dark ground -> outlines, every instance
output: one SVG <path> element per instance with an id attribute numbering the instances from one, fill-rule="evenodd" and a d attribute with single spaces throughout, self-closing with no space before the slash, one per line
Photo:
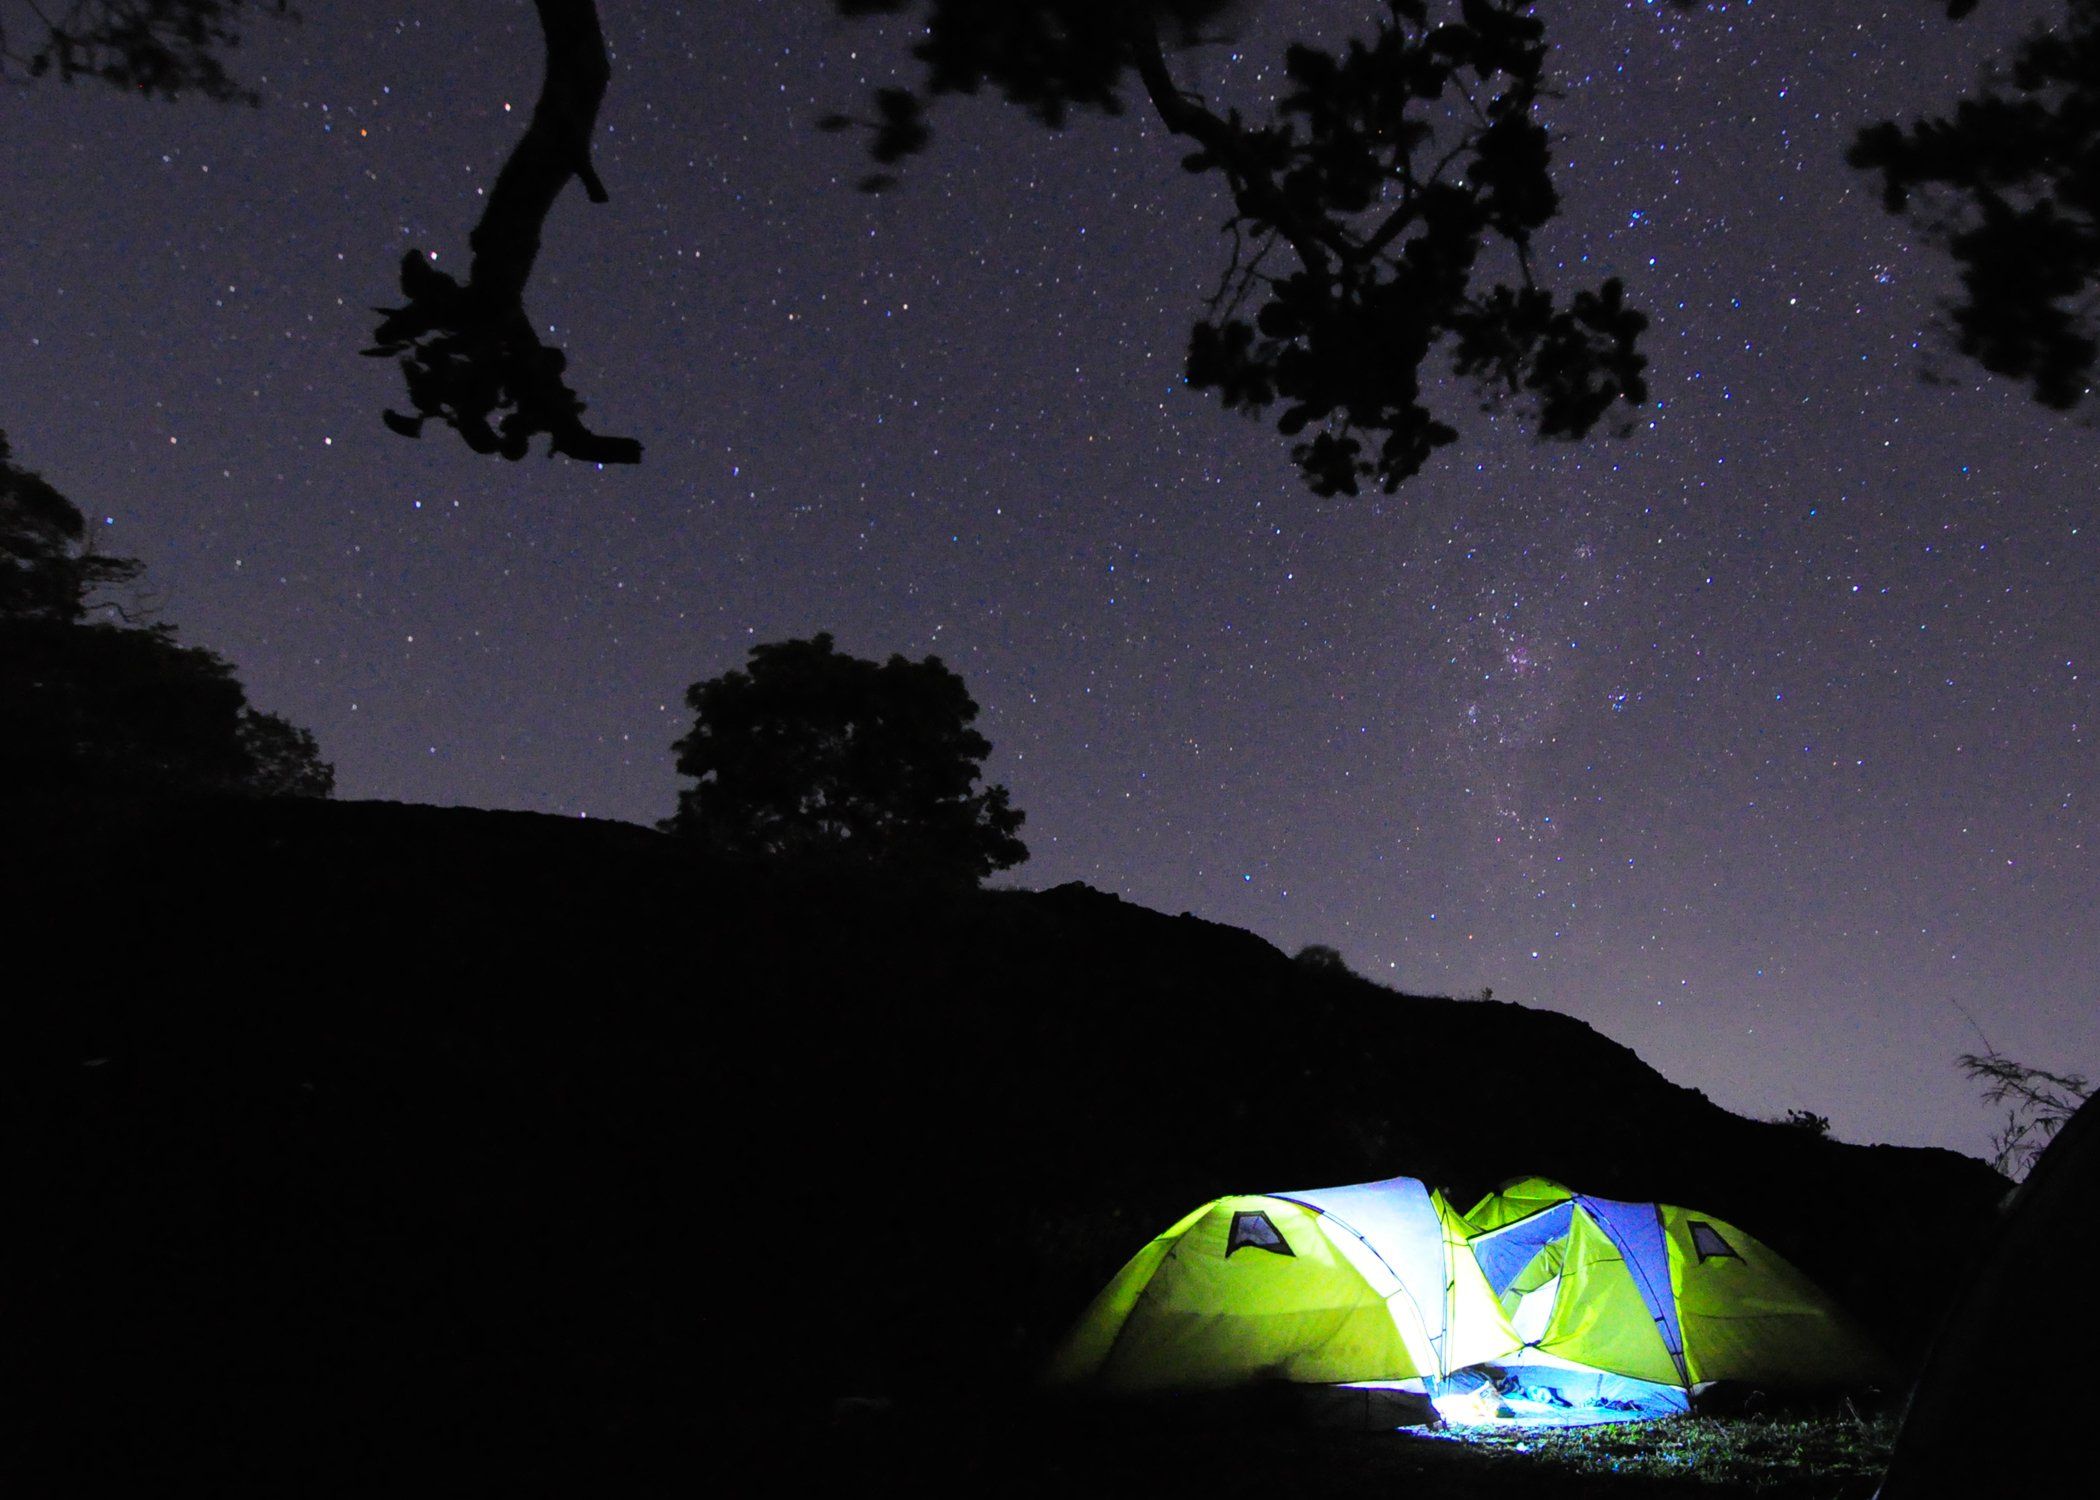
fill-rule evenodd
<path id="1" fill-rule="evenodd" d="M 1944 1152 L 1846 1146 L 1727 1114 L 1574 1020 L 1517 1006 L 1408 997 L 1291 960 L 1245 932 L 1142 910 L 1086 889 L 954 894 L 836 869 L 702 866 L 650 831 L 543 817 L 380 804 L 240 804 L 16 815 L 0 872 L 16 977 L 0 1013 L 0 1157 L 13 1229 L 0 1243 L 0 1385 L 34 1397 L 1 1405 L 0 1471 L 43 1481 L 368 1491 L 411 1471 L 528 1489 L 552 1477 L 642 1490 L 703 1471 L 790 1475 L 872 1463 L 1022 1493 L 1196 1481 L 1232 1457 L 1234 1475 L 1375 1480 L 1476 1461 L 1446 1447 L 1264 1428 L 1262 1437 L 1042 1421 L 1026 1383 L 1044 1351 L 1121 1260 L 1187 1208 L 1221 1193 L 1420 1175 L 1467 1199 L 1507 1176 L 1538 1171 L 1607 1195 L 1684 1202 L 1741 1225 L 1817 1275 L 1905 1360 L 1919 1353 L 1957 1260 L 2004 1186 L 1981 1164 Z M 865 1424 L 836 1400 L 865 1394 L 899 1403 Z M 1945 1253 L 1905 1254 L 1925 1213 Z M 1568 1128 L 1539 1128 L 1538 1100 L 1556 1101 Z"/>
<path id="2" fill-rule="evenodd" d="M 1845 1408 L 1757 1417 L 1695 1418 L 1558 1432 L 1516 1428 L 1485 1436 L 1307 1426 L 1273 1402 L 1267 1410 L 1162 1415 L 1149 1409 L 944 1411 L 842 1409 L 768 1464 L 759 1456 L 746 1471 L 751 1488 L 786 1493 L 837 1493 L 882 1474 L 887 1482 L 936 1491 L 1025 1497 L 1199 1495 L 1249 1500 L 1298 1495 L 1403 1495 L 1428 1500 L 1653 1500 L 1758 1496 L 1768 1500 L 1869 1500 L 1887 1458 L 1894 1424 L 1886 1418 L 1860 1418 Z"/>

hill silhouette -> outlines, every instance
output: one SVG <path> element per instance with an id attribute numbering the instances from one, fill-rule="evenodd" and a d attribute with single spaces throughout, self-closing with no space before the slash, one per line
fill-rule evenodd
<path id="1" fill-rule="evenodd" d="M 1 898 L 19 939 L 6 1019 L 4 1164 L 16 1229 L 0 1253 L 0 1348 L 22 1390 L 0 1465 L 136 1481 L 178 1472 L 263 1482 L 382 1482 L 411 1454 L 424 1474 L 543 1480 L 552 1474 L 685 1473 L 694 1455 L 856 1395 L 1014 1388 L 1117 1263 L 1183 1211 L 1220 1192 L 1309 1187 L 1407 1172 L 1469 1195 L 1531 1171 L 1611 1196 L 1682 1201 L 1733 1221 L 1797 1260 L 1907 1357 L 1919 1352 L 1957 1256 L 2005 1186 L 1984 1164 L 1944 1151 L 1846 1145 L 1729 1114 L 1573 1018 L 1508 1004 L 1402 996 L 1333 968 L 1294 962 L 1252 934 L 1071 886 L 1040 892 L 925 889 L 848 866 L 705 862 L 647 829 L 534 815 L 380 804 L 212 801 L 15 820 Z M 1919 1223 L 1932 1222 L 1941 1254 L 1916 1252 Z"/>

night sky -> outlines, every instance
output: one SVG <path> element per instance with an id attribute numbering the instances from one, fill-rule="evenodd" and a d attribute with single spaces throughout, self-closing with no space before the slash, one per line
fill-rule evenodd
<path id="1" fill-rule="evenodd" d="M 539 87 L 539 35 L 527 0 L 317 3 L 298 27 L 257 24 L 236 62 L 262 109 L 144 103 L 85 86 L 0 89 L 0 419 L 17 451 L 101 524 L 106 549 L 145 558 L 166 619 L 236 663 L 256 702 L 314 730 L 345 795 L 652 821 L 672 810 L 684 686 L 741 663 L 750 644 L 827 630 L 859 655 L 937 653 L 966 677 L 1035 857 L 1005 879 L 1043 888 L 1069 880 L 1253 930 L 1286 949 L 1330 943 L 1360 972 L 1411 992 L 1494 995 L 1574 1013 L 1734 1110 L 1823 1112 L 1843 1138 L 1984 1149 L 1992 1120 L 1952 1061 L 1988 1041 L 2024 1061 L 2100 1074 L 2099 436 L 1962 361 L 1933 330 L 1952 270 L 1841 158 L 1861 123 L 1943 108 L 2030 6 L 2000 3 L 1958 28 L 1927 0 L 1853 6 L 1770 0 L 1687 15 L 1648 4 L 1554 3 L 1564 215 L 1542 246 L 1569 285 L 1619 273 L 1651 313 L 1652 404 L 1628 440 L 1544 445 L 1452 387 L 1463 438 L 1395 496 L 1322 502 L 1305 491 L 1280 438 L 1181 385 L 1185 332 L 1221 266 L 1222 201 L 1142 111 L 1049 135 L 991 101 L 946 106 L 899 193 L 860 197 L 861 142 L 814 129 L 900 64 L 902 35 L 834 22 L 820 0 L 602 5 L 616 60 L 597 156 L 613 202 L 561 201 L 528 304 L 570 353 L 595 426 L 648 444 L 639 470 L 473 457 L 448 431 L 405 442 L 377 420 L 402 395 L 391 363 L 357 358 L 408 246 L 463 271 L 467 230 Z M 1279 48 L 1258 35 L 1178 64 L 1228 97 L 1257 97 Z M 1346 5 L 1269 8 L 1278 35 Z M 1495 1077 L 1492 1059 L 1424 1056 L 1419 1066 Z"/>

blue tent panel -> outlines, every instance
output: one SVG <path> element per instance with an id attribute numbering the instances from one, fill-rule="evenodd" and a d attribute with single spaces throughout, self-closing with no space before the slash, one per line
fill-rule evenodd
<path id="1" fill-rule="evenodd" d="M 1528 1217 L 1497 1229 L 1472 1241 L 1472 1247 L 1477 1261 L 1495 1295 L 1500 1298 L 1544 1245 L 1566 1238 L 1571 1226 L 1573 1203 L 1564 1201 Z"/>
<path id="2" fill-rule="evenodd" d="M 1652 1203 L 1633 1203 L 1582 1196 L 1575 1200 L 1613 1243 L 1623 1257 L 1674 1362 L 1684 1372 L 1683 1345 L 1672 1286 L 1668 1247 L 1658 1206 Z"/>

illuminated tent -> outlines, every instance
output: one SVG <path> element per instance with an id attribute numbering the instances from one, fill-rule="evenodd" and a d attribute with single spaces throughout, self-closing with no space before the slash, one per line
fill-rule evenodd
<path id="1" fill-rule="evenodd" d="M 1525 1383 L 1598 1392 L 1598 1373 L 1629 1383 L 1616 1395 L 1641 1405 L 1674 1391 L 1678 1410 L 1698 1388 L 1721 1381 L 1794 1389 L 1858 1386 L 1884 1380 L 1891 1374 L 1884 1358 L 1813 1283 L 1778 1254 L 1727 1222 L 1676 1205 L 1623 1202 L 1579 1194 L 1539 1177 L 1506 1185 L 1465 1215 L 1474 1232 L 1469 1244 L 1484 1279 L 1525 1349 L 1497 1364 L 1520 1371 Z"/>
<path id="2" fill-rule="evenodd" d="M 1426 1381 L 1515 1350 L 1516 1342 L 1464 1244 L 1465 1226 L 1439 1195 L 1412 1177 L 1316 1191 L 1224 1197 L 1193 1211 L 1139 1251 L 1095 1298 L 1051 1363 L 1051 1380 L 1116 1393 L 1214 1388 L 1270 1380 L 1304 1383 Z"/>

